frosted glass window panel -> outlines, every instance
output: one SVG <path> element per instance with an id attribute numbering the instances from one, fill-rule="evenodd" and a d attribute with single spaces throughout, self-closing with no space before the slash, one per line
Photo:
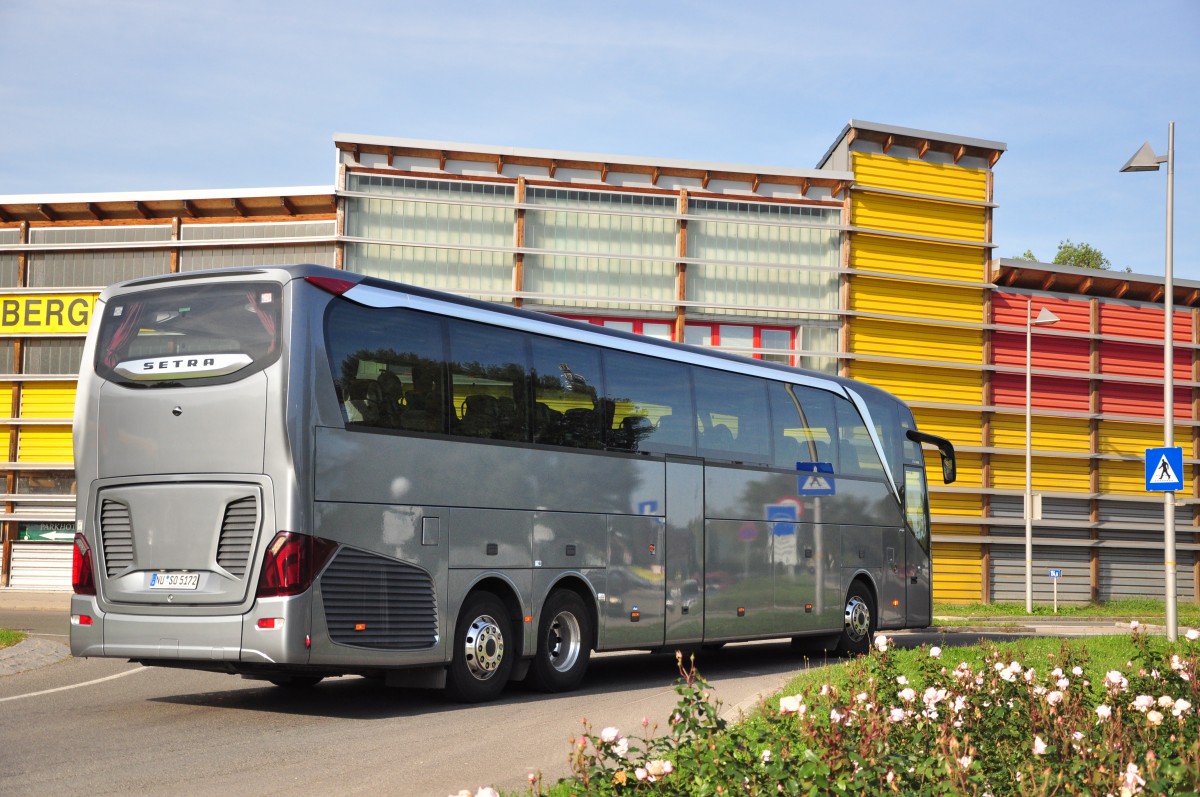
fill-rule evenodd
<path id="1" fill-rule="evenodd" d="M 684 342 L 691 345 L 702 346 L 712 346 L 713 335 L 711 327 L 707 326 L 689 325 L 685 326 L 684 337 Z"/>
<path id="2" fill-rule="evenodd" d="M 28 374 L 49 375 L 78 375 L 80 368 L 84 344 L 83 339 L 47 340 L 32 339 L 27 341 L 23 348 L 24 372 Z"/>
<path id="3" fill-rule="evenodd" d="M 159 242 L 171 240 L 171 227 L 167 225 L 124 225 L 111 227 L 34 228 L 30 230 L 30 244 L 91 244 L 95 245 L 125 243 Z"/>
<path id="4" fill-rule="evenodd" d="M 215 268 L 282 265 L 305 263 L 332 267 L 336 264 L 334 246 L 332 242 L 318 245 L 288 245 L 265 247 L 207 248 L 187 250 L 180 253 L 179 271 L 186 272 Z"/>
<path id="5" fill-rule="evenodd" d="M 668 341 L 673 341 L 673 335 L 674 325 L 669 323 L 662 323 L 644 322 L 642 326 L 642 334 L 648 337 Z"/>
<path id="6" fill-rule="evenodd" d="M 806 325 L 801 328 L 798 340 L 799 358 L 798 366 L 835 375 L 837 367 L 838 335 L 836 320 L 819 324 Z"/>
<path id="7" fill-rule="evenodd" d="M 512 255 L 505 253 L 451 249 L 440 249 L 381 244 L 347 244 L 345 248 L 345 263 L 348 270 L 369 276 L 373 276 L 433 289 L 455 292 L 491 300 L 508 300 L 512 292 Z"/>
<path id="8" fill-rule="evenodd" d="M 525 221 L 525 248 L 583 254 L 605 254 L 632 257 L 673 257 L 677 246 L 676 199 L 672 197 L 614 192 L 594 192 L 533 187 L 528 190 L 526 199 L 528 205 L 546 205 L 548 209 L 528 209 Z"/>
<path id="9" fill-rule="evenodd" d="M 618 321 L 611 321 L 604 321 L 604 327 L 610 329 L 631 333 L 634 333 L 634 322 Z"/>
<path id="10" fill-rule="evenodd" d="M 762 359 L 787 365 L 794 365 L 793 351 L 793 331 L 782 329 L 762 329 L 761 338 Z"/>
<path id="11" fill-rule="evenodd" d="M 12 340 L 0 340 L 0 373 L 5 374 L 12 374 L 15 370 L 14 366 L 15 362 L 14 354 L 15 348 Z"/>
<path id="12" fill-rule="evenodd" d="M 650 312 L 670 312 L 674 309 L 675 282 L 674 263 L 560 255 L 529 255 L 524 258 L 523 292 L 548 296 L 545 300 L 557 306 L 567 306 Z"/>
<path id="13" fill-rule="evenodd" d="M 710 262 L 688 265 L 688 299 L 710 307 L 714 313 L 735 313 L 753 310 L 756 315 L 771 317 L 795 316 L 789 309 L 836 309 L 838 305 L 838 269 L 841 248 L 840 211 L 833 209 L 692 199 L 689 205 L 688 258 Z"/>
<path id="14" fill-rule="evenodd" d="M 184 224 L 181 228 L 181 241 L 205 240 L 236 240 L 333 236 L 336 232 L 336 223 L 332 220 L 313 222 L 288 222 L 257 224 Z"/>
<path id="15" fill-rule="evenodd" d="M 367 193 L 384 197 L 399 197 L 479 204 L 511 204 L 515 199 L 515 187 L 510 184 L 493 184 L 470 181 L 448 180 L 444 181 L 409 177 L 393 177 L 385 175 L 349 174 L 347 182 L 347 191 Z"/>
<path id="16" fill-rule="evenodd" d="M 45 288 L 64 288 L 103 287 L 123 280 L 168 274 L 170 270 L 170 253 L 165 250 L 141 250 L 30 253 L 28 267 L 28 287 Z"/>
<path id="17" fill-rule="evenodd" d="M 17 287 L 19 279 L 19 260 L 17 255 L 13 254 L 0 254 L 0 287 Z"/>
<path id="18" fill-rule="evenodd" d="M 726 349 L 738 354 L 749 357 L 753 355 L 754 339 L 754 330 L 753 326 L 735 325 L 719 325 L 719 348 Z"/>
<path id="19" fill-rule="evenodd" d="M 511 208 L 458 204 L 449 204 L 355 197 L 347 199 L 346 235 L 350 237 L 406 243 L 513 249 L 515 234 L 515 210 Z"/>

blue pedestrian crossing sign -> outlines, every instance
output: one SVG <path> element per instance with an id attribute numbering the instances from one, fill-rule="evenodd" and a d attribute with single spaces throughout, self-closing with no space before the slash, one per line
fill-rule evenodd
<path id="1" fill-rule="evenodd" d="M 1161 448 L 1147 448 L 1145 452 L 1145 465 L 1146 491 L 1181 491 L 1183 487 L 1183 479 L 1184 475 L 1182 447 L 1163 447 Z"/>
<path id="2" fill-rule="evenodd" d="M 801 496 L 830 496 L 835 495 L 835 482 L 832 463 L 822 462 L 796 462 L 796 468 L 798 473 L 797 488 L 797 494 Z"/>

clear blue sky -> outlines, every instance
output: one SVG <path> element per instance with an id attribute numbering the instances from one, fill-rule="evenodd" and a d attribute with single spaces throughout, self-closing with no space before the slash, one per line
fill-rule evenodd
<path id="1" fill-rule="evenodd" d="M 335 132 L 804 168 L 813 167 L 850 118 L 1005 142 L 1009 148 L 996 167 L 995 239 L 1002 257 L 1031 251 L 1049 262 L 1063 237 L 1097 246 L 1120 269 L 1161 276 L 1164 267 L 1165 173 L 1121 174 L 1117 170 L 1145 140 L 1165 155 L 1169 120 L 1177 126 L 1175 277 L 1200 281 L 1200 3 L 1195 0 L 1010 0 L 1001 4 L 957 0 L 826 2 L 657 2 L 653 1 L 440 3 L 217 0 L 0 0 L 0 195 L 333 185 Z"/>

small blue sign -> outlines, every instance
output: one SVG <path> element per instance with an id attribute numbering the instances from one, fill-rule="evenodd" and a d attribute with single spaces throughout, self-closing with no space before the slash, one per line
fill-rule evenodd
<path id="1" fill-rule="evenodd" d="M 798 519 L 798 506 L 794 503 L 766 504 L 766 518 L 772 525 L 772 534 L 776 537 L 794 536 L 796 532 L 796 523 Z"/>
<path id="2" fill-rule="evenodd" d="M 1179 491 L 1183 489 L 1184 472 L 1182 447 L 1163 447 L 1161 448 L 1147 448 L 1145 452 L 1145 463 L 1146 491 Z"/>
<path id="3" fill-rule="evenodd" d="M 1057 579 L 1061 577 L 1061 569 L 1049 569 L 1049 577 L 1053 579 Z"/>
<path id="4" fill-rule="evenodd" d="M 798 473 L 797 486 L 797 494 L 801 496 L 830 496 L 835 495 L 835 482 L 832 463 L 826 462 L 796 462 L 796 469 Z"/>
<path id="5" fill-rule="evenodd" d="M 638 504 L 638 515 L 654 515 L 658 514 L 658 502 L 653 500 L 645 501 Z"/>

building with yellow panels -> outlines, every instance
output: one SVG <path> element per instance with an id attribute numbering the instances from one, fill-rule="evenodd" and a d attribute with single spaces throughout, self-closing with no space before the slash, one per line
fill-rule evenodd
<path id="1" fill-rule="evenodd" d="M 74 380 L 92 300 L 103 286 L 122 279 L 227 265 L 307 261 L 568 316 L 641 334 L 694 343 L 860 379 L 894 392 L 912 405 L 922 428 L 953 440 L 959 452 L 958 482 L 932 486 L 935 597 L 944 601 L 1020 600 L 1024 587 L 1025 313 L 1048 307 L 1061 321 L 1032 331 L 1032 481 L 1043 511 L 1034 525 L 1035 599 L 1049 601 L 1048 568 L 1060 569 L 1059 600 L 1082 601 L 1162 592 L 1161 500 L 1144 492 L 1142 450 L 1161 441 L 1162 280 L 994 258 L 993 178 L 1004 143 L 851 120 L 813 168 L 772 167 L 463 144 L 377 136 L 336 134 L 336 183 L 329 188 L 130 195 L 0 197 L 0 376 L 13 400 L 0 428 L 7 435 L 1 585 L 67 587 L 74 482 L 69 439 Z M 1200 284 L 1176 283 L 1177 440 L 1184 441 L 1190 490 L 1179 496 L 1179 593 L 1196 598 L 1194 356 L 1200 325 Z"/>

